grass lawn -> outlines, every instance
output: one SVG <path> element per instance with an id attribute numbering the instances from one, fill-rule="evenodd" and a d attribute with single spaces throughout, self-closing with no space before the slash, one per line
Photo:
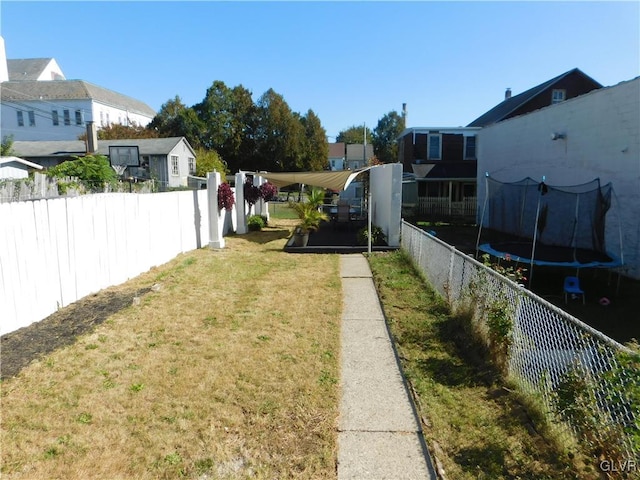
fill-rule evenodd
<path id="1" fill-rule="evenodd" d="M 294 222 L 285 220 L 260 232 L 226 237 L 227 247 L 217 251 L 202 249 L 190 252 L 123 284 L 95 295 L 96 303 L 108 293 L 149 292 L 135 298 L 87 334 L 31 363 L 16 376 L 2 382 L 1 475 L 7 479 L 76 479 L 335 478 L 339 372 L 339 327 L 341 288 L 337 255 L 287 255 L 282 250 Z"/>
<path id="2" fill-rule="evenodd" d="M 597 479 L 596 461 L 589 462 L 575 449 L 560 444 L 534 410 L 525 408 L 519 397 L 506 385 L 468 334 L 465 319 L 451 315 L 447 306 L 420 277 L 403 252 L 373 254 L 369 259 L 383 308 L 398 351 L 405 374 L 417 398 L 419 414 L 423 420 L 425 437 L 430 448 L 449 479 L 461 480 L 472 479 Z"/>

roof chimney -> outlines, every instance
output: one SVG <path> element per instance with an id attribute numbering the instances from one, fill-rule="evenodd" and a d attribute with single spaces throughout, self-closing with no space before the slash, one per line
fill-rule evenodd
<path id="1" fill-rule="evenodd" d="M 86 124 L 86 154 L 93 154 L 97 151 L 98 147 L 97 131 L 95 125 L 93 121 L 87 121 Z"/>
<path id="2" fill-rule="evenodd" d="M 404 121 L 405 126 L 406 128 L 407 122 L 407 105 L 408 104 L 404 103 L 402 105 L 402 117 Z"/>
<path id="3" fill-rule="evenodd" d="M 509 99 L 510 97 L 511 99 L 511 88 L 507 88 L 505 92 L 505 100 Z"/>

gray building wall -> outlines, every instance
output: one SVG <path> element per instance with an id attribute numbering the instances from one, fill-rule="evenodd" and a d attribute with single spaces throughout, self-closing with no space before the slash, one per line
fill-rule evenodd
<path id="1" fill-rule="evenodd" d="M 599 177 L 602 184 L 612 183 L 615 194 L 607 219 L 606 243 L 610 251 L 615 254 L 619 244 L 619 225 L 621 225 L 625 262 L 630 276 L 640 279 L 640 77 L 613 86 L 597 90 L 582 96 L 483 128 L 478 134 L 478 200 L 480 213 L 484 200 L 484 176 L 486 171 L 497 180 L 509 182 L 529 177 L 540 181 L 545 175 L 547 184 L 558 186 L 582 184 Z M 552 139 L 554 133 L 566 137 Z"/>

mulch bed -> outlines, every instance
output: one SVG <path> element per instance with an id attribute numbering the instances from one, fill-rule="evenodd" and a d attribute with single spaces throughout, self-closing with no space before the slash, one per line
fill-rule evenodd
<path id="1" fill-rule="evenodd" d="M 119 287 L 113 287 L 84 298 L 64 308 L 40 321 L 4 335 L 0 337 L 1 367 L 0 378 L 5 380 L 16 375 L 33 361 L 41 358 L 57 349 L 74 343 L 78 336 L 91 332 L 98 325 L 102 323 L 111 315 L 131 305 L 134 297 L 139 297 L 149 292 L 150 288 L 136 290 Z"/>

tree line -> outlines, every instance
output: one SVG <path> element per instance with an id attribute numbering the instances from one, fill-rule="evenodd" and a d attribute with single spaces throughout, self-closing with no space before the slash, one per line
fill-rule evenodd
<path id="1" fill-rule="evenodd" d="M 215 158 L 214 165 L 225 165 L 228 174 L 239 170 L 292 171 L 322 170 L 328 168 L 328 144 L 326 132 L 318 116 L 310 109 L 304 114 L 292 111 L 282 95 L 270 89 L 263 94 L 254 103 L 251 91 L 240 85 L 230 88 L 223 81 L 217 80 L 208 88 L 202 101 L 192 106 L 186 106 L 178 95 L 167 101 L 147 127 L 113 125 L 99 130 L 98 139 L 184 136 L 198 154 L 198 164 L 202 157 Z M 367 141 L 373 144 L 376 161 L 386 163 L 397 161 L 397 147 L 395 139 L 405 127 L 403 117 L 393 110 L 382 117 L 373 131 L 367 129 Z M 365 129 L 364 125 L 350 127 L 340 132 L 335 141 L 347 143 L 362 143 Z"/>

